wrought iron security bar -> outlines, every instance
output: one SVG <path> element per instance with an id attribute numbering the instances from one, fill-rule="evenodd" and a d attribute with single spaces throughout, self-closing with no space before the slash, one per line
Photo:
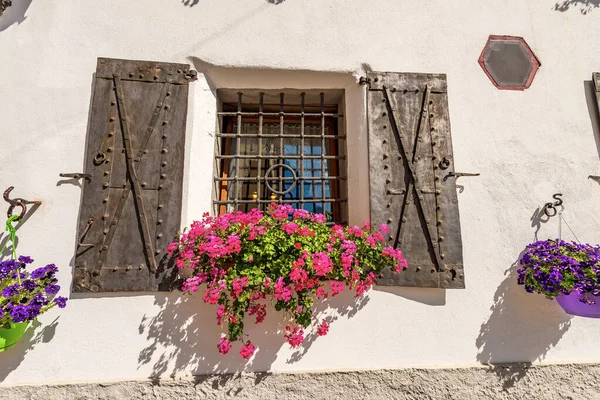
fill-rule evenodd
<path id="1" fill-rule="evenodd" d="M 325 214 L 329 223 L 343 223 L 345 218 L 346 193 L 345 136 L 338 134 L 338 119 L 342 117 L 337 111 L 337 105 L 325 105 L 325 93 L 319 93 L 319 104 L 306 104 L 306 93 L 300 93 L 300 104 L 285 104 L 285 93 L 278 93 L 279 104 L 265 104 L 265 93 L 259 93 L 258 104 L 245 103 L 245 94 L 237 92 L 237 103 L 225 103 L 218 115 L 221 119 L 221 132 L 217 133 L 216 168 L 215 184 L 216 194 L 213 204 L 216 214 L 236 210 L 248 211 L 253 208 L 265 209 L 270 203 L 290 204 L 294 207 Z"/>

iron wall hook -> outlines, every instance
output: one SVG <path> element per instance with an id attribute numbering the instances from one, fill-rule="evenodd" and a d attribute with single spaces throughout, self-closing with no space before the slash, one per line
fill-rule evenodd
<path id="1" fill-rule="evenodd" d="M 14 188 L 14 186 L 10 186 L 4 191 L 3 196 L 4 200 L 9 203 L 9 205 L 7 213 L 7 217 L 10 218 L 13 214 L 14 208 L 18 206 L 21 208 L 21 212 L 16 220 L 19 221 L 26 215 L 27 211 L 27 204 L 41 205 L 43 203 L 40 201 L 32 201 L 26 200 L 22 198 L 16 198 L 12 199 L 9 197 L 10 193 Z"/>
<path id="2" fill-rule="evenodd" d="M 558 211 L 557 212 L 556 207 L 562 206 L 563 202 L 562 198 L 561 200 L 562 193 L 556 193 L 551 197 L 556 200 L 558 200 L 553 203 L 549 202 L 544 205 L 544 209 L 543 209 L 546 216 L 551 217 L 556 216 Z"/>

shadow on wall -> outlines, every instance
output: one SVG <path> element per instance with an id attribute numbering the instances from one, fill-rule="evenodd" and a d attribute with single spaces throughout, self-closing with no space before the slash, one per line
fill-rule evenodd
<path id="1" fill-rule="evenodd" d="M 555 3 L 554 10 L 558 11 L 563 12 L 567 11 L 572 8 L 579 8 L 580 12 L 584 15 L 589 13 L 595 8 L 600 8 L 600 0 L 563 0 L 565 1 Z"/>
<path id="2" fill-rule="evenodd" d="M 56 328 L 58 324 L 58 318 L 51 323 L 41 328 L 41 323 L 37 321 L 32 322 L 25 332 L 21 340 L 12 347 L 1 354 L 0 357 L 2 361 L 0 364 L 0 383 L 3 383 L 7 376 L 19 366 L 24 359 L 26 354 L 31 351 L 40 343 L 48 343 L 54 337 Z"/>
<path id="3" fill-rule="evenodd" d="M 432 306 L 444 306 L 446 303 L 446 289 L 431 288 L 409 287 L 387 286 L 380 286 L 376 285 L 371 289 L 396 295 L 412 301 Z"/>
<path id="4" fill-rule="evenodd" d="M 12 6 L 8 7 L 0 18 L 0 32 L 5 30 L 12 25 L 16 23 L 20 24 L 25 21 L 26 17 L 25 15 L 32 1 L 33 0 L 14 0 Z"/>
<path id="5" fill-rule="evenodd" d="M 220 336 L 226 332 L 222 327 L 218 326 L 215 313 L 217 306 L 204 303 L 200 294 L 192 296 L 173 293 L 155 295 L 155 305 L 161 308 L 155 317 L 143 317 L 139 327 L 139 333 L 146 336 L 150 344 L 139 353 L 138 368 L 148 365 L 152 365 L 151 379 L 159 379 L 167 376 L 174 377 L 178 375 L 233 374 L 249 371 L 268 371 L 273 363 L 278 358 L 277 354 L 282 346 L 288 346 L 283 337 L 286 322 L 282 318 L 283 314 L 268 306 L 265 321 L 255 325 L 253 317 L 247 316 L 245 320 L 245 330 L 257 350 L 252 359 L 246 362 L 239 354 L 241 343 L 235 343 L 227 355 L 220 354 L 217 349 Z M 370 300 L 366 296 L 357 302 L 353 297 L 353 292 L 345 292 L 314 307 L 319 321 L 324 318 L 330 323 L 341 317 L 351 318 Z M 305 331 L 305 343 L 292 353 L 286 362 L 290 363 L 298 362 L 309 349 L 317 336 L 310 328 Z M 215 378 L 214 386 L 218 388 L 236 375 Z"/>
<path id="6" fill-rule="evenodd" d="M 530 218 L 531 223 L 531 227 L 535 229 L 534 236 L 535 241 L 539 240 L 538 238 L 538 234 L 541 228 L 542 224 L 545 224 L 549 222 L 551 217 L 548 216 L 545 211 L 546 211 L 545 205 L 541 206 L 538 206 Z"/>
<path id="7" fill-rule="evenodd" d="M 476 343 L 478 349 L 477 360 L 482 363 L 490 365 L 490 371 L 496 374 L 502 383 L 505 390 L 513 386 L 525 376 L 532 361 L 543 360 L 547 352 L 554 347 L 564 334 L 570 327 L 571 317 L 563 312 L 555 301 L 546 299 L 543 295 L 526 293 L 522 286 L 517 285 L 517 276 L 518 262 L 515 262 L 505 273 L 505 279 L 496 290 L 490 316 L 482 325 Z M 517 364 L 507 366 L 495 365 L 503 363 L 513 363 Z"/>
<path id="8" fill-rule="evenodd" d="M 14 245 L 18 246 L 19 240 L 17 235 L 15 239 L 16 243 L 8 244 L 10 237 L 8 234 L 2 234 L 0 237 L 0 249 L 3 249 L 3 251 L 0 255 L 0 261 L 3 261 L 12 255 L 12 246 Z M 40 206 L 40 204 L 35 204 L 30 206 L 29 206 L 26 213 L 20 221 L 15 226 L 15 230 L 18 232 L 21 227 L 27 222 Z M 4 206 L 8 207 L 8 203 L 7 203 L 0 199 L 0 204 L 4 207 Z M 20 208 L 16 207 L 16 211 L 19 212 Z M 6 208 L 1 208 L 0 208 L 3 212 Z"/>

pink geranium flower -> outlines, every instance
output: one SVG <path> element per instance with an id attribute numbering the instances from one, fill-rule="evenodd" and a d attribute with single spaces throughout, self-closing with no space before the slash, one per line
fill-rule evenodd
<path id="1" fill-rule="evenodd" d="M 254 353 L 255 351 L 255 346 L 248 340 L 242 347 L 240 350 L 240 355 L 245 359 L 250 359 Z"/>

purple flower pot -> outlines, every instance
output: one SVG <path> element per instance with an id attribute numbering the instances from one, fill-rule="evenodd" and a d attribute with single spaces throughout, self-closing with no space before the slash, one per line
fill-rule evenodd
<path id="1" fill-rule="evenodd" d="M 600 318 L 600 297 L 589 295 L 589 299 L 596 302 L 595 304 L 588 304 L 580 301 L 581 296 L 578 292 L 573 292 L 568 295 L 560 295 L 556 297 L 556 300 L 566 313 L 577 316 L 592 318 Z"/>

